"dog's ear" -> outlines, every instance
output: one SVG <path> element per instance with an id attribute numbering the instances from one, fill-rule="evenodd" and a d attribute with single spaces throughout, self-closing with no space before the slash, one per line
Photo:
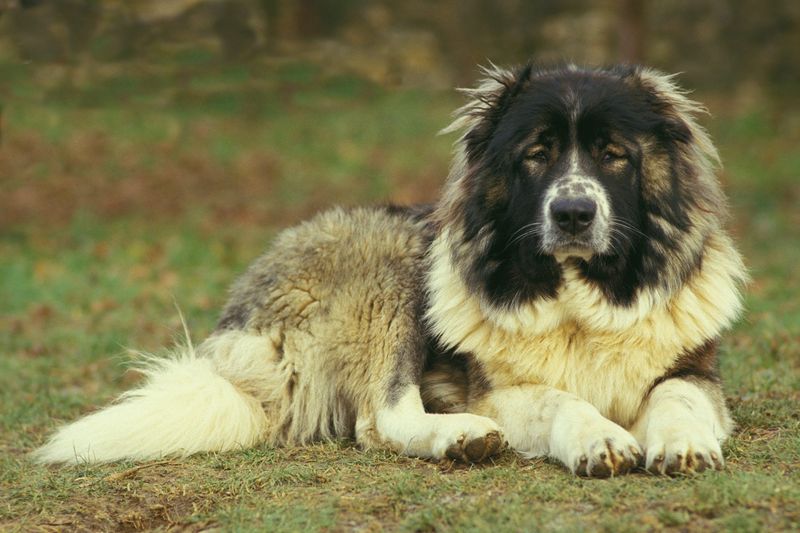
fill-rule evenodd
<path id="1" fill-rule="evenodd" d="M 709 113 L 705 107 L 687 97 L 687 92 L 679 87 L 675 82 L 676 75 L 668 75 L 651 68 L 637 67 L 632 72 L 630 78 L 639 87 L 651 96 L 651 103 L 654 109 L 663 119 L 659 132 L 664 139 L 680 143 L 696 152 L 695 155 L 704 167 L 712 167 L 720 164 L 719 155 L 708 134 L 697 122 L 696 116 Z"/>
<path id="2" fill-rule="evenodd" d="M 529 84 L 533 67 L 530 63 L 519 67 L 504 69 L 490 63 L 488 67 L 480 67 L 484 77 L 475 88 L 460 89 L 469 99 L 465 105 L 455 111 L 453 123 L 439 132 L 443 134 L 458 131 L 464 132 L 458 142 L 463 143 L 467 160 L 473 160 L 483 154 L 494 130 L 516 96 Z"/>
<path id="3" fill-rule="evenodd" d="M 708 112 L 702 105 L 689 99 L 684 91 L 675 82 L 675 75 L 667 75 L 649 68 L 637 67 L 629 77 L 623 78 L 642 93 L 652 111 L 659 117 L 652 132 L 662 145 L 660 153 L 645 154 L 643 170 L 646 176 L 640 187 L 644 220 L 649 237 L 643 245 L 640 278 L 654 280 L 671 292 L 680 287 L 701 262 L 708 237 L 718 230 L 727 218 L 726 202 L 715 172 L 720 162 L 718 153 L 705 129 L 697 123 L 696 116 Z"/>

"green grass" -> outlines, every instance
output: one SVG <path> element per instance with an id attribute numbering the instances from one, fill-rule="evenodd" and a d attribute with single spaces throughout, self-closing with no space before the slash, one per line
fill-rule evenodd
<path id="1" fill-rule="evenodd" d="M 297 449 L 260 448 L 226 455 L 211 454 L 173 461 L 54 469 L 31 464 L 26 456 L 56 424 L 101 406 L 138 379 L 124 370 L 126 347 L 157 351 L 181 333 L 176 301 L 198 340 L 212 329 L 229 283 L 266 245 L 276 230 L 332 203 L 356 204 L 393 199 L 406 202 L 433 199 L 447 169 L 451 138 L 434 137 L 460 99 L 451 93 L 386 90 L 363 81 L 302 64 L 220 66 L 192 56 L 174 64 L 140 65 L 98 74 L 91 84 L 77 85 L 28 66 L 0 64 L 4 143 L 0 149 L 0 420 L 0 530 L 72 530 L 201 529 L 293 531 L 350 530 L 610 530 L 790 530 L 800 523 L 800 254 L 799 113 L 783 112 L 779 102 L 744 111 L 708 94 L 716 119 L 708 121 L 727 165 L 722 175 L 734 209 L 733 229 L 755 278 L 747 295 L 748 314 L 724 341 L 722 371 L 738 430 L 725 447 L 727 471 L 669 480 L 640 473 L 606 481 L 578 480 L 550 461 L 526 461 L 506 452 L 492 464 L 471 467 L 431 463 L 380 452 L 361 452 L 345 441 Z"/>

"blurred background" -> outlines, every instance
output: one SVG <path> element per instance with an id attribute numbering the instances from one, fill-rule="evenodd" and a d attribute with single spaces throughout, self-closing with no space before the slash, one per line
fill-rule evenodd
<path id="1" fill-rule="evenodd" d="M 221 523 L 222 529 L 274 528 L 263 524 L 301 524 L 337 515 L 346 524 L 381 524 L 357 514 L 362 502 L 391 526 L 402 521 L 408 530 L 434 530 L 435 516 L 456 520 L 461 505 L 487 511 L 478 524 L 548 524 L 567 529 L 579 519 L 592 528 L 670 528 L 757 531 L 790 529 L 798 523 L 800 353 L 800 0 L 413 0 L 376 2 L 349 0 L 0 0 L 0 406 L 0 529 L 43 530 L 84 527 L 93 530 L 129 530 L 183 524 Z M 309 449 L 311 455 L 242 455 L 244 468 L 212 457 L 146 477 L 107 484 L 106 471 L 33 469 L 26 455 L 59 420 L 68 420 L 104 404 L 140 377 L 122 369 L 127 347 L 156 352 L 182 336 L 177 303 L 196 342 L 212 331 L 231 282 L 268 244 L 275 232 L 331 205 L 433 201 L 446 175 L 454 136 L 436 136 L 463 99 L 453 88 L 473 84 L 481 63 L 513 64 L 531 59 L 545 63 L 567 60 L 594 65 L 622 61 L 641 62 L 669 72 L 711 111 L 700 120 L 712 132 L 725 165 L 719 173 L 734 212 L 730 225 L 754 278 L 747 288 L 747 314 L 721 344 L 721 371 L 738 430 L 724 451 L 733 474 L 685 484 L 608 485 L 606 492 L 569 481 L 569 491 L 526 482 L 548 474 L 547 465 L 508 469 L 476 471 L 475 483 L 465 492 L 437 476 L 390 478 L 374 455 L 357 470 L 339 447 Z M 327 481 L 331 470 L 360 473 L 356 485 Z M 652 493 L 663 490 L 666 503 L 654 503 Z M 611 510 L 628 522 L 607 522 Z M 532 493 L 548 510 L 528 502 Z M 511 515 L 496 514 L 510 501 Z"/>
<path id="2" fill-rule="evenodd" d="M 545 63 L 567 60 L 594 65 L 623 61 L 649 64 L 669 72 L 680 72 L 680 82 L 708 104 L 715 119 L 706 122 L 724 135 L 743 128 L 758 136 L 795 136 L 800 124 L 795 111 L 800 78 L 800 3 L 795 1 L 649 0 L 600 1 L 496 0 L 371 2 L 362 0 L 0 0 L 0 93 L 3 123 L 0 173 L 4 190 L 0 223 L 69 222 L 79 213 L 109 217 L 152 215 L 170 219 L 195 209 L 221 221 L 284 222 L 333 202 L 357 203 L 382 198 L 413 202 L 433 198 L 446 170 L 450 138 L 434 137 L 460 99 L 451 88 L 472 84 L 478 75 L 476 65 L 491 61 L 502 65 L 534 60 Z M 798 154 L 784 154 L 797 164 Z"/>
<path id="3" fill-rule="evenodd" d="M 453 88 L 475 82 L 478 64 L 571 61 L 593 65 L 623 61 L 644 63 L 679 75 L 678 81 L 712 112 L 702 120 L 719 144 L 725 166 L 720 174 L 735 210 L 732 229 L 741 242 L 755 276 L 750 291 L 750 328 L 735 341 L 798 364 L 800 260 L 800 2 L 789 0 L 523 0 L 467 0 L 374 2 L 357 0 L 0 0 L 0 248 L 2 319 L 15 334 L 6 349 L 30 358 L 82 348 L 86 360 L 102 366 L 101 353 L 117 352 L 119 340 L 147 349 L 162 345 L 174 333 L 162 323 L 178 324 L 172 303 L 177 300 L 201 336 L 212 327 L 232 278 L 265 247 L 275 231 L 329 205 L 434 200 L 447 172 L 453 136 L 436 136 L 463 99 Z M 86 332 L 92 332 L 92 348 L 85 350 Z"/>

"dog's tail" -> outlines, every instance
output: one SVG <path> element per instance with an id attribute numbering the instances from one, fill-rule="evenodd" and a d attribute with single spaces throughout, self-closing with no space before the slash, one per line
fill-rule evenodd
<path id="1" fill-rule="evenodd" d="M 275 349 L 267 337 L 248 335 L 241 332 L 230 332 L 212 337 L 195 349 L 189 343 L 167 358 L 148 357 L 142 370 L 148 378 L 143 386 L 123 394 L 116 403 L 62 428 L 42 447 L 34 452 L 34 459 L 44 463 L 81 463 L 108 462 L 123 459 L 150 459 L 168 456 L 184 456 L 203 451 L 224 451 L 253 446 L 266 438 L 270 425 L 262 403 L 264 396 L 282 379 L 275 363 Z"/>

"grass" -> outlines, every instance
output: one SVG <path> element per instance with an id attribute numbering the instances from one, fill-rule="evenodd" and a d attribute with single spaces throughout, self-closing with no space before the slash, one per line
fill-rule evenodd
<path id="1" fill-rule="evenodd" d="M 719 95 L 701 95 L 718 116 L 708 122 L 727 164 L 722 176 L 734 210 L 733 228 L 755 278 L 747 294 L 748 315 L 724 341 L 722 371 L 738 430 L 725 447 L 727 471 L 669 480 L 640 473 L 606 481 L 578 480 L 548 461 L 525 461 L 508 452 L 484 467 L 436 464 L 379 452 L 361 452 L 345 441 L 294 449 L 261 448 L 226 455 L 207 454 L 184 460 L 53 469 L 30 464 L 26 456 L 54 426 L 104 404 L 138 379 L 123 370 L 126 346 L 151 351 L 170 344 L 181 328 L 174 304 L 178 301 L 197 339 L 211 331 L 230 281 L 264 248 L 276 230 L 332 203 L 357 204 L 392 199 L 403 203 L 433 199 L 446 171 L 451 139 L 433 136 L 460 101 L 454 94 L 422 91 L 391 91 L 300 63 L 224 66 L 187 61 L 97 71 L 89 84 L 78 83 L 62 71 L 0 62 L 3 127 L 0 151 L 0 380 L 0 529 L 15 531 L 185 529 L 300 531 L 389 529 L 403 531 L 474 530 L 716 530 L 751 531 L 796 529 L 800 519 L 800 256 L 799 112 L 767 100 L 761 107 L 741 109 Z"/>

